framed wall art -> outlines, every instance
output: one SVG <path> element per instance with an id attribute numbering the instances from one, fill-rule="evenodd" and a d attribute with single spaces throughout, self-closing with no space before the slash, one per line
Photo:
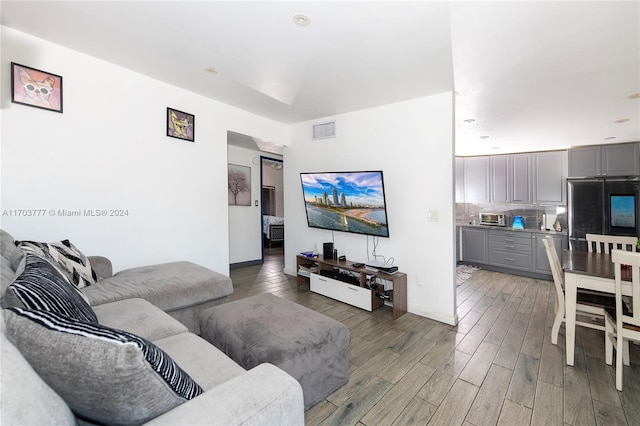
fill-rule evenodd
<path id="1" fill-rule="evenodd" d="M 195 142 L 195 116 L 191 114 L 168 107 L 167 108 L 167 136 L 185 140 L 191 142 Z"/>
<path id="2" fill-rule="evenodd" d="M 12 103 L 20 104 L 48 110 L 61 113 L 63 112 L 63 80 L 62 76 L 11 62 L 11 99 Z"/>
<path id="3" fill-rule="evenodd" d="M 228 164 L 228 205 L 251 206 L 251 168 L 249 167 L 231 164 Z"/>

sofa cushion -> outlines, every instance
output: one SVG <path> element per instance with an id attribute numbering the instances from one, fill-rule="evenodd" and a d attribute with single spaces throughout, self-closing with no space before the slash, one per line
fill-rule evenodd
<path id="1" fill-rule="evenodd" d="M 193 333 L 183 333 L 154 341 L 154 344 L 163 350 L 168 354 L 206 391 L 210 390 L 218 385 L 246 372 L 247 371 L 220 350 L 208 342 Z"/>
<path id="2" fill-rule="evenodd" d="M 94 312 L 80 291 L 70 283 L 62 272 L 46 260 L 33 254 L 27 253 L 16 271 L 17 275 L 5 293 L 3 300 L 3 306 L 15 306 L 52 312 L 78 320 L 97 324 L 98 320 Z"/>
<path id="3" fill-rule="evenodd" d="M 202 388 L 163 351 L 150 342 L 133 334 L 99 325 L 83 323 L 49 312 L 7 308 L 5 314 L 7 335 L 36 371 L 67 403 L 77 416 L 99 423 L 112 424 L 141 424 L 203 393 Z"/>
<path id="4" fill-rule="evenodd" d="M 221 298 L 233 293 L 233 285 L 229 277 L 193 263 L 185 261 L 180 261 L 128 269 L 118 272 L 112 277 L 101 280 L 95 285 L 90 286 L 83 290 L 92 306 L 135 297 L 145 299 L 166 312 L 198 305 L 204 302 Z"/>
<path id="5" fill-rule="evenodd" d="M 23 251 L 32 253 L 48 260 L 52 260 L 58 263 L 69 279 L 76 287 L 82 288 L 95 283 L 98 277 L 91 267 L 90 260 L 67 239 L 61 241 L 48 243 L 29 241 L 15 241 L 16 246 L 20 247 Z"/>
<path id="6" fill-rule="evenodd" d="M 160 309 L 145 300 L 138 298 L 132 298 L 100 305 L 93 307 L 96 314 L 101 325 L 129 332 L 144 338 L 152 342 L 159 339 L 179 334 L 188 332 L 187 327 Z"/>

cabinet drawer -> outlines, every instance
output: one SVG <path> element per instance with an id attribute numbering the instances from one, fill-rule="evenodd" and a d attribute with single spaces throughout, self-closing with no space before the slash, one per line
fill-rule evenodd
<path id="1" fill-rule="evenodd" d="M 520 240 L 507 240 L 503 241 L 489 241 L 489 249 L 496 249 L 506 251 L 512 251 L 531 252 L 531 242 L 527 240 L 526 241 Z"/>
<path id="2" fill-rule="evenodd" d="M 495 249 L 491 249 L 489 255 L 490 253 L 490 263 L 496 265 L 503 266 L 511 268 L 528 270 L 530 268 L 531 260 L 531 253 L 520 253 L 512 251 L 504 251 Z"/>
<path id="3" fill-rule="evenodd" d="M 339 299 L 340 286 L 342 283 L 332 279 L 318 275 L 318 274 L 310 273 L 310 290 L 316 293 L 332 298 Z"/>
<path id="4" fill-rule="evenodd" d="M 346 303 L 368 311 L 372 311 L 372 299 L 371 290 L 361 287 L 344 283 L 339 283 L 343 285 L 340 291 L 340 300 Z"/>

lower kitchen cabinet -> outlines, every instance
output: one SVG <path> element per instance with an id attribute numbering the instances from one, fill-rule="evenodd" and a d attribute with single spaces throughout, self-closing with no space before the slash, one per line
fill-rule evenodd
<path id="1" fill-rule="evenodd" d="M 545 274 L 551 274 L 552 272 L 542 240 L 549 234 L 541 233 L 533 233 L 532 236 L 533 258 L 533 268 L 534 272 Z M 556 251 L 562 264 L 562 260 L 563 250 L 568 248 L 568 237 L 564 235 L 553 235 L 553 239 Z"/>
<path id="2" fill-rule="evenodd" d="M 558 256 L 561 258 L 563 250 L 568 247 L 568 239 L 566 235 L 524 230 L 513 230 L 509 228 L 488 228 L 468 226 L 461 226 L 462 262 L 476 264 L 486 269 L 543 279 L 552 279 L 551 272 L 542 240 L 546 235 L 552 235 Z"/>
<path id="3" fill-rule="evenodd" d="M 494 265 L 523 270 L 529 270 L 531 267 L 531 234 L 527 232 L 494 230 L 488 230 L 489 240 L 489 263 Z"/>
<path id="4" fill-rule="evenodd" d="M 482 228 L 462 227 L 462 257 L 463 261 L 481 264 L 484 264 L 488 262 L 487 249 L 487 229 Z"/>

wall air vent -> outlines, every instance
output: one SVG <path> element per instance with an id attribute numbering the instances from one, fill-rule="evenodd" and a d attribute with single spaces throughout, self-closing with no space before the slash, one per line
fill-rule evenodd
<path id="1" fill-rule="evenodd" d="M 335 130 L 336 130 L 335 125 L 335 120 L 330 122 L 322 123 L 313 125 L 313 140 L 318 140 L 336 137 Z"/>

